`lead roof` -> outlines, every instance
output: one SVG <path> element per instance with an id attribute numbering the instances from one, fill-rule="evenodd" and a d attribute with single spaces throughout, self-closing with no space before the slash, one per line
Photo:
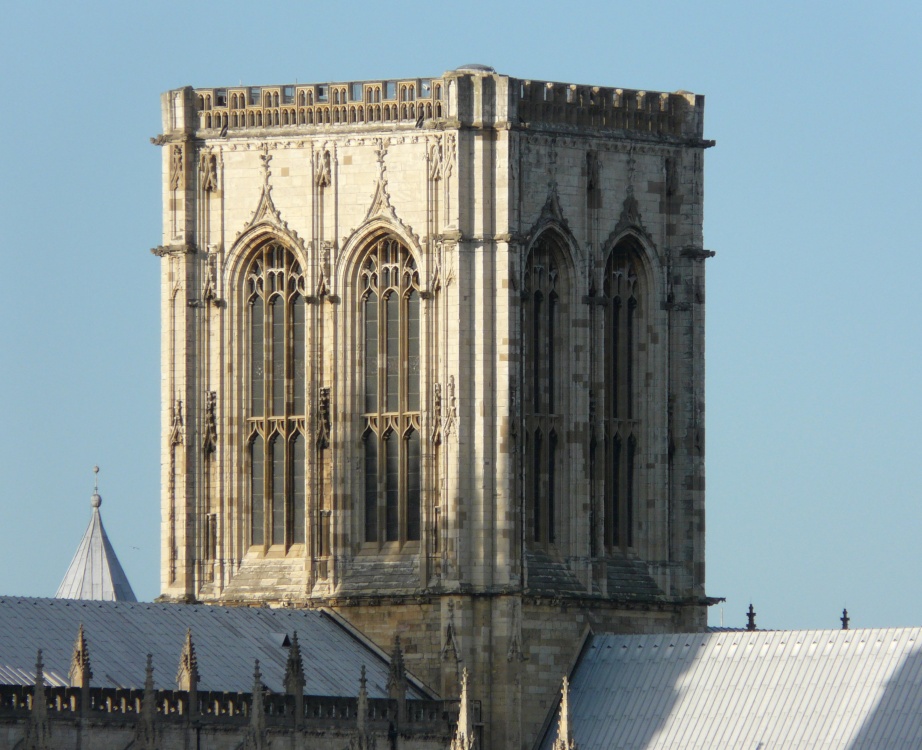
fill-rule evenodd
<path id="1" fill-rule="evenodd" d="M 306 679 L 305 694 L 352 697 L 358 692 L 362 665 L 367 669 L 367 686 L 369 698 L 387 698 L 388 659 L 371 644 L 360 640 L 333 614 L 319 610 L 273 609 L 261 607 L 225 607 L 187 604 L 143 603 L 0 597 L 0 684 L 32 685 L 34 681 L 37 649 L 42 649 L 46 685 L 69 685 L 68 675 L 79 626 L 83 624 L 93 675 L 91 685 L 105 687 L 144 688 L 146 654 L 152 653 L 155 685 L 159 689 L 176 689 L 176 676 L 187 629 L 191 629 L 200 677 L 199 691 L 249 692 L 252 688 L 254 660 L 259 659 L 263 682 L 273 692 L 285 692 L 283 683 L 290 639 L 297 631 Z M 430 698 L 422 684 L 410 678 L 408 698 Z"/>

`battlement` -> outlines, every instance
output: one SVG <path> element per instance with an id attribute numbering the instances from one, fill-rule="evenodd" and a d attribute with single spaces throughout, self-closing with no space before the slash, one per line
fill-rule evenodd
<path id="1" fill-rule="evenodd" d="M 517 113 L 521 121 L 528 123 L 549 123 L 690 138 L 702 138 L 704 97 L 687 92 L 669 93 L 553 82 L 518 80 Z"/>
<path id="2" fill-rule="evenodd" d="M 145 693 L 143 689 L 92 687 L 87 689 L 87 702 L 84 710 L 83 689 L 76 687 L 46 686 L 44 692 L 48 718 L 74 719 L 79 717 L 134 722 L 139 720 L 143 712 Z M 200 691 L 195 694 L 195 705 L 190 705 L 190 692 L 175 690 L 156 690 L 152 695 L 153 718 L 162 721 L 188 721 L 193 714 L 202 723 L 214 722 L 248 724 L 252 719 L 253 697 L 251 693 L 237 693 Z M 458 717 L 459 700 L 408 700 L 406 714 L 400 722 L 401 730 L 418 732 L 435 731 L 450 735 Z M 358 698 L 305 695 L 300 723 L 307 727 L 322 727 L 337 726 L 349 728 L 358 720 Z M 0 721 L 14 719 L 26 720 L 36 710 L 33 686 L 0 685 Z M 266 726 L 290 726 L 296 714 L 295 696 L 280 694 L 268 694 L 263 697 L 264 722 Z M 398 703 L 395 699 L 367 699 L 368 712 L 365 720 L 373 727 L 380 724 L 386 729 L 389 724 L 398 721 Z M 479 714 L 479 703 L 474 707 Z"/>
<path id="3" fill-rule="evenodd" d="M 279 129 L 303 130 L 392 126 L 431 127 L 484 123 L 483 111 L 492 112 L 492 124 L 504 123 L 521 128 L 588 128 L 691 139 L 702 139 L 704 97 L 686 92 L 669 93 L 510 78 L 483 66 L 469 66 L 445 73 L 442 77 L 333 83 L 186 89 L 170 92 L 173 128 L 181 124 L 206 136 Z M 461 91 L 477 93 L 470 98 Z M 495 103 L 485 101 L 495 96 Z"/>

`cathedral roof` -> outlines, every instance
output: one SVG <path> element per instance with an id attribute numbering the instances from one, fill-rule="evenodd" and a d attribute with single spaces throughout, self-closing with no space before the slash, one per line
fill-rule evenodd
<path id="1" fill-rule="evenodd" d="M 137 600 L 105 531 L 99 510 L 102 500 L 97 488 L 91 499 L 92 512 L 90 522 L 73 559 L 55 595 L 58 599 L 69 599 L 123 601 L 133 602 Z M 98 467 L 93 470 L 98 472 Z"/>
<path id="2" fill-rule="evenodd" d="M 922 628 L 882 629 L 795 631 L 728 631 L 694 634 L 626 635 L 603 634 L 592 636 L 572 676 L 569 700 L 569 724 L 579 750 L 610 748 L 736 747 L 922 748 Z M 554 727 L 544 736 L 543 749 L 550 749 L 555 737 Z"/>
<path id="3" fill-rule="evenodd" d="M 386 655 L 345 625 L 336 615 L 322 610 L 273 609 L 262 607 L 229 607 L 168 603 L 139 603 L 0 597 L 0 684 L 32 685 L 34 681 L 37 649 L 42 649 L 45 683 L 51 686 L 68 686 L 75 639 L 82 624 L 93 675 L 92 686 L 143 689 L 145 682 L 146 654 L 152 654 L 156 689 L 176 689 L 177 670 L 189 630 L 193 641 L 200 691 L 249 692 L 253 684 L 254 660 L 258 659 L 264 685 L 273 692 L 282 693 L 291 644 L 296 632 L 306 680 L 305 692 L 310 695 L 354 696 L 358 689 L 363 665 L 366 669 L 368 698 L 388 698 L 389 661 Z M 432 697 L 420 682 L 408 675 L 407 697 L 415 699 Z"/>

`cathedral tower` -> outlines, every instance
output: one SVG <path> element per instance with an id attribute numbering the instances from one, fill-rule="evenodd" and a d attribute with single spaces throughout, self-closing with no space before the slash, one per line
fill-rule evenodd
<path id="1" fill-rule="evenodd" d="M 400 633 L 407 667 L 442 693 L 452 695 L 466 666 L 491 748 L 530 746 L 588 629 L 626 632 L 684 631 L 704 628 L 704 348 L 703 149 L 703 97 L 514 79 L 482 66 L 465 66 L 439 78 L 170 91 L 163 95 L 163 245 L 154 249 L 162 263 L 163 461 L 162 592 L 168 600 L 331 607 L 386 649 Z"/>

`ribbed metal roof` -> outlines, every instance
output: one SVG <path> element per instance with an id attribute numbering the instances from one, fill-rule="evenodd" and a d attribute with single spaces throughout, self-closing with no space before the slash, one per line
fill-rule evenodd
<path id="1" fill-rule="evenodd" d="M 356 696 L 362 667 L 366 666 L 368 697 L 387 698 L 388 663 L 384 655 L 352 634 L 334 615 L 318 610 L 279 609 L 178 604 L 135 603 L 0 597 L 0 684 L 33 684 L 37 649 L 42 649 L 46 684 L 69 685 L 68 675 L 79 626 L 83 623 L 93 675 L 92 685 L 107 687 L 144 688 L 146 653 L 152 653 L 157 689 L 175 689 L 177 671 L 187 629 L 191 629 L 200 674 L 199 689 L 232 692 L 250 692 L 255 658 L 259 659 L 263 682 L 271 691 L 282 692 L 288 649 L 283 643 L 297 631 L 304 666 L 307 695 Z M 407 696 L 411 698 L 430 697 L 412 681 Z"/>
<path id="2" fill-rule="evenodd" d="M 136 602 L 136 598 L 105 531 L 99 509 L 101 498 L 96 491 L 91 500 L 92 513 L 89 525 L 70 565 L 55 595 L 59 599 L 98 600 Z"/>
<path id="3" fill-rule="evenodd" d="M 922 748 L 922 628 L 891 629 L 729 632 L 635 636 L 605 634 L 592 637 L 571 679 L 570 727 L 579 750 L 659 748 L 907 748 Z M 556 733 L 555 721 L 542 746 L 550 749 Z"/>

